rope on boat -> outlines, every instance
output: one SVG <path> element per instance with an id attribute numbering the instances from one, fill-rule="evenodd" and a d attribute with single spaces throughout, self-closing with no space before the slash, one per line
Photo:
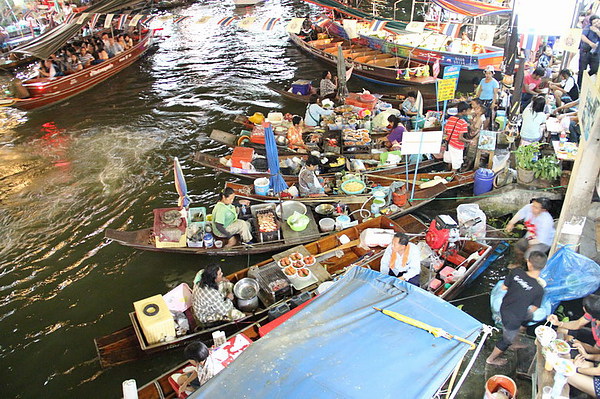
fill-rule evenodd
<path id="1" fill-rule="evenodd" d="M 489 295 L 488 291 L 484 293 L 482 293 L 466 297 L 456 299 L 448 301 L 449 303 L 453 303 L 470 299 L 475 298 L 480 296 Z"/>
<path id="2" fill-rule="evenodd" d="M 450 197 L 434 197 L 433 200 L 457 200 L 477 198 L 477 199 L 484 198 L 496 197 L 497 196 L 503 195 L 503 193 L 498 193 L 494 194 L 474 196 Z M 567 187 L 568 186 L 564 186 L 560 185 L 562 186 L 557 186 L 546 188 L 538 189 L 541 191 L 546 191 L 554 189 L 563 188 Z M 413 201 L 427 201 L 432 200 L 432 198 L 414 198 Z"/>

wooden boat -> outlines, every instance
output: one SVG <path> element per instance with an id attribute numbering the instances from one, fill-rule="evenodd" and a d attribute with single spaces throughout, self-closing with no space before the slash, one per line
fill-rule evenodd
<path id="1" fill-rule="evenodd" d="M 319 265 L 319 273 L 315 270 L 316 282 L 293 292 L 311 292 L 322 282 L 329 281 L 334 277 L 343 273 L 351 267 L 358 266 L 379 270 L 383 249 L 379 247 L 365 249 L 356 245 L 357 241 L 363 231 L 370 228 L 387 229 L 414 235 L 413 242 L 420 241 L 427 228 L 425 224 L 412 215 L 406 215 L 395 221 L 383 216 L 378 217 L 328 236 L 304 246 L 307 251 L 316 258 Z M 491 250 L 490 246 L 467 240 L 460 240 L 457 246 L 457 251 L 454 255 L 458 259 L 468 259 L 472 254 L 477 253 L 477 258 L 464 261 L 461 265 L 466 268 L 465 274 L 455 280 L 449 288 L 442 286 L 435 290 L 429 290 L 436 295 L 446 300 L 454 298 L 464 287 L 467 280 L 482 267 Z M 233 283 L 249 275 L 255 276 L 263 270 L 267 274 L 271 268 L 278 268 L 274 259 L 270 258 L 251 267 L 232 274 L 226 277 Z M 161 387 L 170 390 L 161 376 L 156 380 L 139 389 L 149 392 L 163 392 L 168 396 L 168 392 L 160 391 Z M 428 269 L 422 266 L 421 279 L 421 286 L 427 288 L 432 277 Z M 350 239 L 350 243 L 346 245 L 340 245 L 340 236 L 345 236 Z M 277 302 L 266 306 L 267 309 L 280 306 L 281 302 Z M 102 339 L 105 345 L 110 345 L 108 341 L 112 334 Z M 163 350 L 171 349 L 168 344 L 164 344 Z M 238 332 L 244 329 L 245 325 L 241 323 Z M 210 337 L 205 343 L 209 345 L 213 341 Z M 140 398 L 153 398 L 157 396 L 140 396 Z M 253 328 L 259 326 L 261 322 L 255 322 Z M 124 353 L 134 353 L 124 349 Z M 263 302 L 263 297 L 259 293 L 259 297 Z"/>
<path id="2" fill-rule="evenodd" d="M 285 223 L 280 222 L 280 227 L 278 236 L 271 240 L 262 242 L 255 237 L 257 242 L 250 244 L 239 244 L 229 247 L 218 248 L 214 246 L 210 248 L 185 246 L 179 247 L 157 247 L 153 228 L 147 228 L 138 230 L 128 231 L 109 229 L 105 229 L 105 238 L 125 246 L 148 251 L 213 256 L 232 256 L 256 254 L 279 251 L 294 246 L 309 242 L 318 239 L 322 235 L 319 231 L 315 220 L 311 212 L 307 212 L 307 215 L 310 219 L 308 227 L 302 232 L 295 232 Z M 251 213 L 255 208 L 251 205 Z M 258 235 L 255 230 L 255 236 Z"/>
<path id="3" fill-rule="evenodd" d="M 419 198 L 421 203 L 427 194 L 438 195 L 447 190 L 468 185 L 474 183 L 474 170 L 462 173 L 444 172 L 418 173 L 416 176 L 415 198 Z M 406 182 L 408 192 L 412 189 L 415 174 L 409 174 L 408 177 L 404 174 L 387 174 L 375 175 L 366 173 L 362 175 L 363 180 L 367 183 L 367 187 L 387 187 L 393 182 Z M 353 195 L 340 194 L 321 197 L 311 197 L 295 198 L 294 200 L 307 204 L 330 203 L 358 203 L 362 204 L 372 194 L 366 193 L 365 194 Z M 237 196 L 255 201 L 264 202 L 276 202 L 281 200 L 277 197 L 260 195 L 254 193 L 253 185 L 227 182 L 226 187 L 232 188 Z M 421 187 L 423 183 L 431 184 L 429 188 L 437 186 L 445 187 L 445 190 L 425 191 L 426 187 Z M 290 185 L 297 183 L 297 178 L 293 179 L 288 179 L 285 180 Z M 326 182 L 332 178 L 325 177 Z M 433 184 L 436 180 L 440 182 L 437 184 Z"/>
<path id="4" fill-rule="evenodd" d="M 422 62 L 394 56 L 345 39 L 333 37 L 311 41 L 304 41 L 302 37 L 293 33 L 289 33 L 291 40 L 302 50 L 315 57 L 337 67 L 338 46 L 342 46 L 344 56 L 348 63 L 353 63 L 354 67 L 353 74 L 364 79 L 383 84 L 394 85 L 421 85 L 434 83 L 436 79 L 430 76 L 429 65 Z"/>
<path id="5" fill-rule="evenodd" d="M 403 103 L 406 98 L 406 94 L 414 88 L 399 88 L 398 93 L 394 93 L 372 94 L 380 99 L 380 100 L 390 104 L 394 107 L 398 108 Z M 293 93 L 291 90 L 283 88 L 279 85 L 271 82 L 266 84 L 269 89 L 289 99 L 303 103 L 309 103 L 310 95 L 305 95 Z M 436 104 L 435 94 L 422 93 L 424 100 L 424 109 L 435 108 Z"/>
<path id="6" fill-rule="evenodd" d="M 261 172 L 241 173 L 236 171 L 232 171 L 230 167 L 223 165 L 217 157 L 199 152 L 194 154 L 193 159 L 196 163 L 219 172 L 225 173 L 243 179 L 255 179 L 263 177 L 268 177 L 271 175 L 266 172 Z M 395 166 L 381 167 L 368 167 L 366 173 L 375 174 L 386 174 L 404 173 L 406 170 L 406 165 L 403 163 Z M 371 160 L 375 163 L 379 158 L 379 154 L 353 154 L 352 158 L 364 160 L 368 161 Z M 424 170 L 441 164 L 441 162 L 436 160 L 425 160 L 419 164 L 419 170 Z M 299 155 L 280 155 L 278 159 L 282 160 L 289 158 L 297 157 Z M 297 175 L 283 174 L 284 179 L 297 179 Z M 416 164 L 409 164 L 408 169 L 409 173 L 415 171 Z M 327 176 L 332 174 L 323 173 L 322 176 Z"/>
<path id="7" fill-rule="evenodd" d="M 377 36 L 368 36 L 360 33 L 358 38 L 352 40 L 353 44 L 375 49 L 387 54 L 427 63 L 433 63 L 437 61 L 442 65 L 460 65 L 462 69 L 472 70 L 483 69 L 489 64 L 498 70 L 503 60 L 503 49 L 495 46 L 479 46 L 480 52 L 475 54 L 467 54 L 445 51 L 445 45 L 449 37 L 433 31 L 425 32 L 426 39 L 419 39 L 418 45 L 411 45 L 415 33 L 407 32 L 392 35 L 387 39 L 383 39 Z M 332 35 L 347 39 L 347 35 L 340 23 L 331 20 L 323 24 L 322 30 Z M 439 36 L 439 46 L 432 48 L 425 48 L 425 42 Z"/>
<path id="8" fill-rule="evenodd" d="M 23 81 L 23 87 L 29 92 L 30 97 L 22 99 L 18 98 L 9 98 L 0 100 L 0 106 L 9 106 L 24 110 L 33 110 L 53 105 L 66 100 L 87 90 L 103 82 L 132 64 L 144 55 L 151 46 L 155 30 L 151 29 L 131 48 L 103 62 L 86 68 L 80 71 L 66 76 L 50 78 L 36 78 Z"/>

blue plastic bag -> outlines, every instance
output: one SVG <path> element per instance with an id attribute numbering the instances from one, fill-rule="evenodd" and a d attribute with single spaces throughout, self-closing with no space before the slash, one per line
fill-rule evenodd
<path id="1" fill-rule="evenodd" d="M 548 261 L 540 276 L 546 283 L 542 305 L 534 313 L 530 325 L 545 320 L 548 315 L 552 314 L 561 301 L 582 298 L 596 291 L 600 286 L 600 266 L 592 260 L 566 247 L 561 247 Z M 501 327 L 500 307 L 506 291 L 501 289 L 505 280 L 500 280 L 491 291 L 490 302 L 492 317 L 497 326 Z"/>

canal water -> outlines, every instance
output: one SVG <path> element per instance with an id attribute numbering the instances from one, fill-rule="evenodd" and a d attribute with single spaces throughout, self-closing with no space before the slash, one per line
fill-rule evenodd
<path id="1" fill-rule="evenodd" d="M 104 241 L 104 228 L 137 229 L 151 225 L 153 208 L 175 206 L 177 200 L 172 171 L 173 156 L 180 158 L 193 203 L 198 206 L 214 203 L 225 178 L 190 161 L 195 150 L 222 156 L 228 149 L 210 142 L 207 136 L 212 129 L 240 130 L 233 122 L 235 115 L 274 110 L 303 114 L 304 106 L 285 100 L 264 86 L 268 82 L 307 78 L 317 82 L 323 69 L 333 69 L 302 54 L 288 41 L 282 23 L 274 32 L 246 31 L 233 27 L 217 27 L 214 21 L 227 16 L 256 16 L 259 20 L 273 17 L 288 18 L 316 14 L 318 8 L 295 0 L 270 0 L 253 8 L 235 9 L 231 1 L 196 4 L 173 12 L 193 17 L 178 25 L 161 20 L 163 40 L 152 54 L 103 84 L 60 105 L 30 113 L 0 108 L 0 371 L 1 397 L 92 398 L 119 397 L 123 379 L 135 378 L 140 386 L 183 360 L 179 351 L 103 371 L 97 359 L 93 339 L 126 326 L 133 302 L 160 293 L 164 293 L 184 281 L 190 283 L 198 270 L 210 264 L 220 264 L 226 274 L 262 260 L 268 255 L 223 259 L 137 251 Z M 464 302 L 464 309 L 485 322 L 490 322 L 486 295 Z M 488 272 L 464 296 L 487 292 L 498 279 L 502 265 Z M 389 87 L 372 86 L 353 78 L 349 88 L 391 91 Z M 438 201 L 427 211 L 455 208 L 452 201 Z M 214 15 L 213 23 L 198 25 L 193 20 L 206 15 Z M 390 15 L 392 2 L 378 9 Z M 410 11 L 410 2 L 400 3 Z"/>

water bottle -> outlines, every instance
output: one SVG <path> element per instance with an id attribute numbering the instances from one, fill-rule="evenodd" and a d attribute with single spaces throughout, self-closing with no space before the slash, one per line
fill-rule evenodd
<path id="1" fill-rule="evenodd" d="M 245 215 L 246 217 L 247 211 L 246 205 L 242 204 L 241 207 L 241 214 L 244 218 Z"/>
<path id="2" fill-rule="evenodd" d="M 566 134 L 566 133 L 564 130 L 560 132 L 559 141 L 559 147 L 562 151 L 563 150 L 567 141 Z"/>

